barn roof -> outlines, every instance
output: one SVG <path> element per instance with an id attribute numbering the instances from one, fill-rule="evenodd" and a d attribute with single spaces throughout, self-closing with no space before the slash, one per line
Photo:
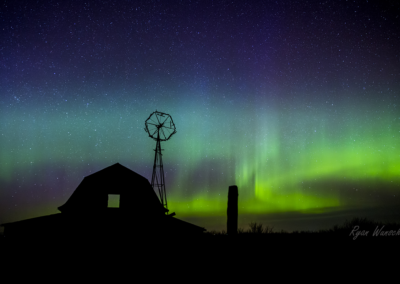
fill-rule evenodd
<path id="1" fill-rule="evenodd" d="M 118 163 L 117 163 L 85 177 L 73 193 L 66 203 L 58 208 L 61 212 L 77 212 L 97 210 L 107 208 L 109 194 L 115 194 L 120 195 L 120 208 L 123 209 L 139 211 L 142 213 L 158 213 L 163 214 L 168 210 L 164 208 L 148 180 L 144 177 Z"/>

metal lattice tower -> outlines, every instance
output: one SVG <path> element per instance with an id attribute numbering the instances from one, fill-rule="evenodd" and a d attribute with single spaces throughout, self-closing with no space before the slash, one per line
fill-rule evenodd
<path id="1" fill-rule="evenodd" d="M 165 186 L 165 182 L 162 157 L 161 141 L 167 141 L 172 135 L 176 133 L 176 129 L 172 119 L 170 115 L 161 112 L 155 111 L 148 118 L 145 123 L 146 128 L 145 129 L 149 136 L 155 140 L 156 140 L 156 145 L 154 161 L 152 177 L 151 184 L 153 188 L 159 195 L 160 200 L 163 206 L 167 209 L 167 200 Z"/>
<path id="2" fill-rule="evenodd" d="M 165 183 L 163 166 L 162 157 L 161 140 L 158 139 L 156 145 L 154 161 L 152 177 L 151 184 L 154 190 L 158 189 L 160 200 L 163 205 L 166 209 L 168 209 L 167 205 L 167 201 L 165 187 Z"/>

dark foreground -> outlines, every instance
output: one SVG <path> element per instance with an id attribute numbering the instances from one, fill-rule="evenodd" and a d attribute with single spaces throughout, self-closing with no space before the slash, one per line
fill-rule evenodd
<path id="1" fill-rule="evenodd" d="M 127 265 L 136 271 L 142 267 L 155 267 L 159 265 L 165 268 L 178 269 L 182 267 L 188 267 L 202 269 L 208 269 L 231 263 L 242 264 L 253 262 L 285 266 L 287 262 L 295 262 L 300 266 L 306 265 L 308 260 L 322 264 L 326 261 L 335 261 L 338 266 L 343 261 L 358 261 L 373 260 L 376 254 L 381 260 L 388 256 L 399 256 L 400 244 L 400 224 L 385 224 L 377 223 L 363 219 L 356 219 L 328 230 L 316 232 L 274 232 L 269 228 L 253 224 L 248 231 L 239 230 L 239 235 L 228 235 L 216 232 L 203 233 L 198 235 L 179 235 L 151 234 L 146 233 L 130 235 L 94 235 L 44 236 L 38 237 L 26 235 L 12 238 L 0 237 L 0 251 L 3 259 L 31 259 L 31 265 L 43 265 L 37 260 L 42 258 L 55 265 L 64 265 L 68 267 L 78 264 L 84 266 L 88 264 L 93 265 L 118 267 Z"/>
<path id="2" fill-rule="evenodd" d="M 111 252 L 132 251 L 136 253 L 144 253 L 168 251 L 197 251 L 202 253 L 214 253 L 217 251 L 233 251 L 237 250 L 267 252 L 278 251 L 284 248 L 293 247 L 301 247 L 308 246 L 310 249 L 338 245 L 345 247 L 363 245 L 395 244 L 400 246 L 400 231 L 396 235 L 392 229 L 392 234 L 378 234 L 373 231 L 356 234 L 351 232 L 329 233 L 306 232 L 284 233 L 243 233 L 235 235 L 204 233 L 201 235 L 153 235 L 117 236 L 85 236 L 65 237 L 61 236 L 52 238 L 27 236 L 10 238 L 0 236 L 0 245 L 1 249 L 39 248 L 45 251 L 52 250 L 97 249 Z"/>
<path id="3" fill-rule="evenodd" d="M 14 275 L 23 275 L 28 268 L 38 273 L 57 272 L 60 279 L 67 275 L 77 277 L 81 275 L 101 281 L 103 277 L 126 277 L 134 279 L 144 276 L 159 279 L 192 280 L 202 277 L 211 278 L 220 275 L 223 279 L 227 278 L 234 279 L 240 275 L 248 277 L 264 277 L 268 278 L 267 274 L 283 277 L 298 277 L 292 271 L 293 267 L 303 270 L 319 267 L 332 269 L 332 267 L 353 267 L 350 265 L 380 261 L 388 262 L 399 255 L 400 236 L 384 237 L 379 236 L 359 237 L 354 240 L 350 236 L 342 235 L 311 233 L 298 234 L 274 233 L 272 234 L 241 234 L 234 236 L 205 234 L 201 236 L 144 236 L 128 237 L 124 236 L 112 237 L 88 237 L 45 239 L 2 239 L 0 247 L 1 259 L 4 264 L 3 271 L 16 268 L 20 271 Z"/>
<path id="4" fill-rule="evenodd" d="M 57 232 L 29 234 L 25 231 L 9 236 L 0 233 L 0 243 L 2 247 L 35 243 L 40 244 L 45 248 L 47 246 L 60 247 L 64 246 L 97 245 L 101 246 L 108 245 L 127 248 L 131 247 L 140 250 L 147 250 L 165 248 L 173 246 L 177 249 L 184 247 L 200 248 L 204 249 L 217 247 L 228 248 L 232 246 L 243 247 L 253 247 L 273 249 L 270 244 L 293 244 L 304 243 L 317 244 L 327 242 L 346 244 L 363 243 L 400 242 L 400 223 L 386 223 L 376 222 L 363 218 L 354 218 L 341 225 L 337 225 L 330 229 L 317 231 L 296 231 L 289 233 L 284 231 L 274 232 L 273 228 L 250 222 L 248 230 L 239 229 L 236 235 L 228 235 L 225 231 L 219 232 L 214 231 L 194 234 L 173 233 L 165 233 L 165 229 L 160 231 L 155 227 L 138 232 L 126 231 L 109 231 L 104 233 L 94 232 L 96 230 L 78 230 L 74 232 L 70 231 L 64 234 Z"/>

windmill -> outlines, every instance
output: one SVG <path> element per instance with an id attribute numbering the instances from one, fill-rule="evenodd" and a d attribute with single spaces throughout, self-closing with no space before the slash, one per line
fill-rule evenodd
<path id="1" fill-rule="evenodd" d="M 154 111 L 145 122 L 145 131 L 150 135 L 148 136 L 152 138 L 157 141 L 156 145 L 154 161 L 152 177 L 151 184 L 154 190 L 158 189 L 160 200 L 163 206 L 167 209 L 167 200 L 166 196 L 164 175 L 161 148 L 161 141 L 167 141 L 172 135 L 176 133 L 176 129 L 171 116 L 165 113 Z"/>

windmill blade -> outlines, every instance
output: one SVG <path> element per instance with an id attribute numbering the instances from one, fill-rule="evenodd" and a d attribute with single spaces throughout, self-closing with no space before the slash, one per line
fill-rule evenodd
<path id="1" fill-rule="evenodd" d="M 157 114 L 155 115 L 157 120 L 159 124 L 161 124 L 159 119 L 158 118 Z"/>
<path id="2" fill-rule="evenodd" d="M 155 123 L 158 123 L 152 119 L 154 118 L 152 118 L 154 113 L 150 114 L 150 115 L 146 121 L 146 122 L 150 120 L 151 120 Z"/>
<path id="3" fill-rule="evenodd" d="M 170 129 L 166 127 L 163 129 L 169 134 L 172 132 L 171 129 Z"/>
<path id="4" fill-rule="evenodd" d="M 149 118 L 151 121 L 155 123 L 156 126 L 157 124 L 157 122 L 153 120 L 155 119 L 151 118 L 153 117 Z"/>
<path id="5" fill-rule="evenodd" d="M 158 127 L 154 126 L 156 125 L 152 123 L 146 122 L 146 128 L 150 131 L 154 131 L 152 130 Z"/>
<path id="6" fill-rule="evenodd" d="M 169 131 L 166 129 L 162 129 L 164 134 L 165 132 L 167 135 L 166 134 L 166 139 L 169 139 L 170 135 L 171 135 Z"/>
<path id="7" fill-rule="evenodd" d="M 161 130 L 164 136 L 164 139 L 168 139 L 167 138 L 163 130 L 163 128 L 161 128 Z"/>
<path id="8" fill-rule="evenodd" d="M 167 120 L 167 119 L 171 117 L 168 115 L 165 120 L 164 120 L 162 124 L 164 124 Z"/>

